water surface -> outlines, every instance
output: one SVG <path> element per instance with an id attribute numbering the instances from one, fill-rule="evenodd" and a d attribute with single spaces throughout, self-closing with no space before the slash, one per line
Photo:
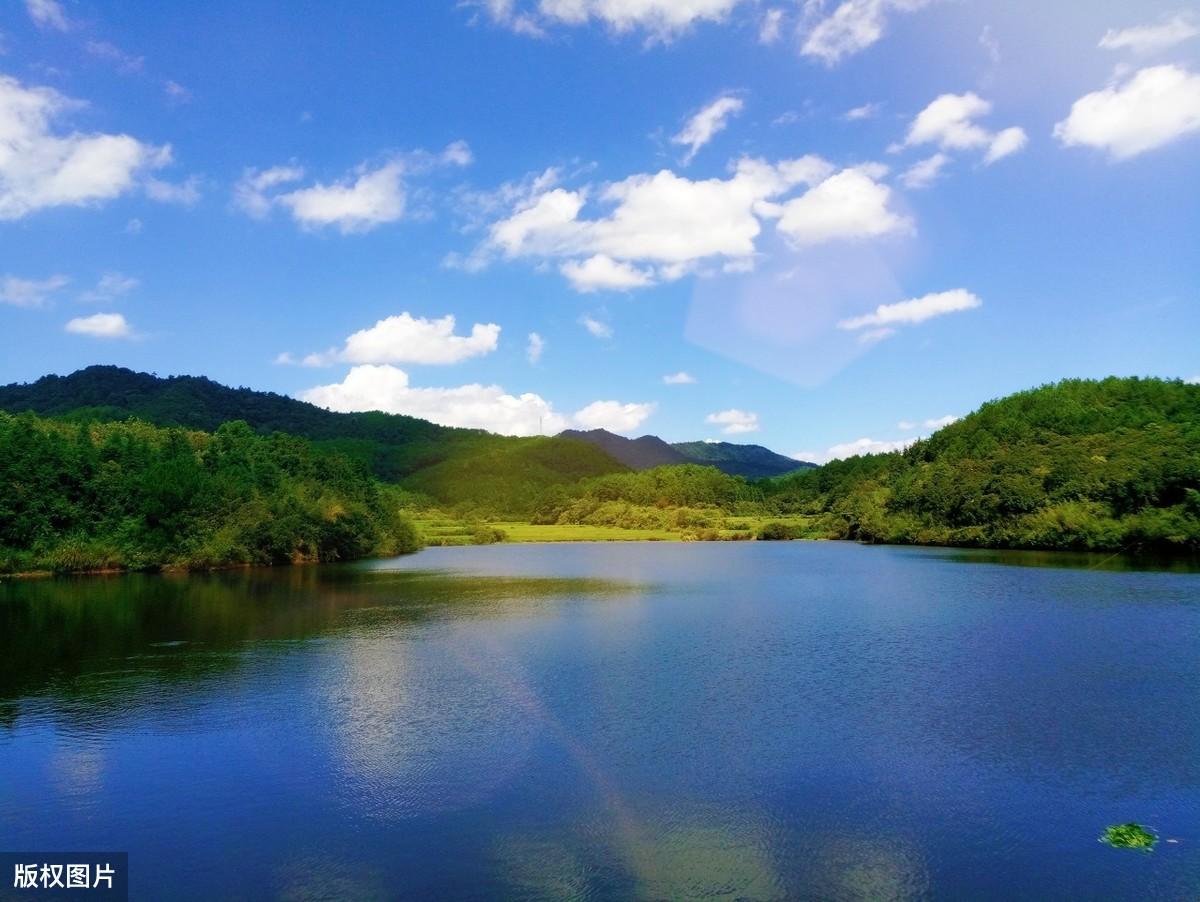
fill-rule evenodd
<path id="1" fill-rule="evenodd" d="M 430 549 L 413 557 L 364 565 L 191 575 L 0 582 L 0 850 L 129 850 L 133 899 L 443 898 L 1194 899 L 1200 896 L 1200 574 L 1120 568 L 1067 558 L 1048 568 L 1017 556 L 815 543 L 601 544 Z M 1152 855 L 1106 848 L 1095 840 L 1106 825 L 1134 819 L 1155 827 L 1165 840 Z"/>

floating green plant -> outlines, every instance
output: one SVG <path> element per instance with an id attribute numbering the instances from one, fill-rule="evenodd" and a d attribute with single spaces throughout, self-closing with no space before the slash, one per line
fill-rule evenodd
<path id="1" fill-rule="evenodd" d="M 1156 834 L 1139 824 L 1131 823 L 1108 826 L 1099 841 L 1107 844 L 1116 848 L 1131 848 L 1151 851 L 1159 839 Z"/>

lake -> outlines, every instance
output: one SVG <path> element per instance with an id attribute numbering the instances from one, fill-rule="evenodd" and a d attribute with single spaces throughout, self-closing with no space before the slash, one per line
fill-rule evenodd
<path id="1" fill-rule="evenodd" d="M 1115 559 L 862 546 L 848 543 L 752 543 L 512 545 L 431 549 L 407 558 L 363 564 L 223 573 L 0 582 L 0 850 L 128 850 L 132 899 L 974 899 L 1195 899 L 1200 896 L 1200 572 L 1142 570 Z M 1163 837 L 1153 854 L 1109 848 L 1096 840 L 1109 823 L 1148 823 Z"/>

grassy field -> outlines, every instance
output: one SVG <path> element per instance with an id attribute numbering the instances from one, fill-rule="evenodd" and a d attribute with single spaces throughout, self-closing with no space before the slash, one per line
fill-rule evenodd
<path id="1" fill-rule="evenodd" d="M 483 524 L 457 520 L 438 513 L 416 517 L 414 522 L 429 545 L 459 545 L 488 544 L 498 541 L 516 543 L 557 542 L 628 541 L 718 541 L 755 539 L 766 524 L 783 524 L 807 538 L 820 538 L 815 533 L 809 534 L 812 526 L 811 518 L 797 517 L 726 517 L 717 528 L 700 530 L 678 529 L 641 529 L 606 526 L 564 524 L 541 525 L 518 522 L 491 522 Z"/>

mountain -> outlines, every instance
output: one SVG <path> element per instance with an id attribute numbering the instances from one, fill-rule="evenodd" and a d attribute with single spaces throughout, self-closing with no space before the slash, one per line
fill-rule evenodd
<path id="1" fill-rule="evenodd" d="M 188 376 L 161 377 L 114 366 L 92 366 L 66 376 L 49 375 L 27 384 L 0 386 L 0 410 L 78 421 L 121 421 L 132 417 L 160 426 L 178 426 L 211 432 L 227 421 L 243 420 L 258 434 L 281 432 L 309 439 L 320 449 L 341 454 L 368 467 L 382 480 L 402 483 L 442 501 L 463 499 L 464 489 L 483 473 L 491 474 L 490 497 L 521 510 L 544 487 L 574 482 L 582 477 L 625 471 L 625 467 L 598 448 L 567 439 L 505 437 L 478 430 L 444 427 L 415 417 L 377 412 L 337 413 L 282 395 L 243 388 L 231 388 L 204 377 Z"/>
<path id="2" fill-rule="evenodd" d="M 670 444 L 655 436 L 647 435 L 632 440 L 603 429 L 585 431 L 567 430 L 558 435 L 563 438 L 571 438 L 594 445 L 633 470 L 640 471 L 667 465 L 694 464 L 713 466 L 727 474 L 742 476 L 751 479 L 778 476 L 814 465 L 789 458 L 757 445 L 740 445 L 724 442 L 689 442 Z"/>
<path id="3" fill-rule="evenodd" d="M 691 459 L 658 437 L 648 435 L 635 439 L 630 439 L 602 429 L 587 430 L 566 430 L 558 434 L 560 438 L 568 438 L 588 443 L 601 449 L 609 455 L 635 471 L 650 469 L 659 466 L 692 463 Z"/>
<path id="4" fill-rule="evenodd" d="M 726 442 L 683 442 L 671 444 L 672 448 L 686 456 L 692 462 L 710 464 L 731 475 L 739 475 L 752 479 L 778 476 L 805 468 L 814 468 L 816 464 L 797 460 L 777 453 L 759 445 L 743 445 Z"/>

